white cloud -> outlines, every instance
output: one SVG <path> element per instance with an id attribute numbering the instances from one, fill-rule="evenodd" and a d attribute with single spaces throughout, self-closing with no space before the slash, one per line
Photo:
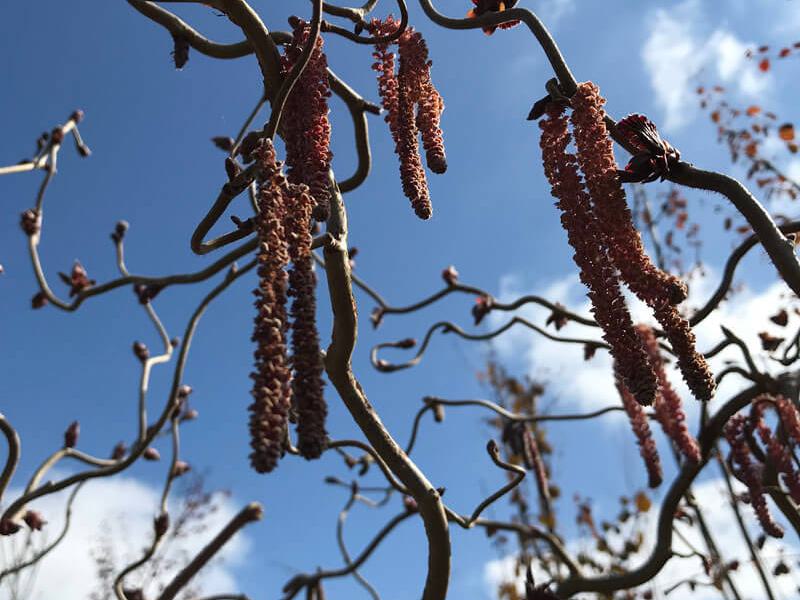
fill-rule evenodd
<path id="1" fill-rule="evenodd" d="M 41 561 L 32 579 L 26 576 L 21 579 L 22 585 L 31 585 L 31 591 L 23 596 L 28 600 L 87 600 L 96 588 L 98 566 L 89 551 L 102 551 L 101 540 L 109 540 L 117 569 L 140 557 L 142 550 L 152 539 L 153 524 L 160 498 L 160 490 L 134 479 L 118 478 L 89 481 L 76 497 L 69 532 L 61 544 Z M 201 584 L 204 593 L 234 592 L 238 590 L 231 569 L 243 556 L 248 544 L 244 536 L 240 533 L 220 553 L 221 560 L 214 560 L 191 582 Z M 170 538 L 166 556 L 180 560 L 184 556 L 193 557 L 232 517 L 237 510 L 227 497 L 217 496 L 216 501 L 218 508 L 202 522 L 207 526 L 202 532 L 179 539 Z M 43 514 L 48 523 L 42 531 L 32 535 L 52 540 L 60 532 L 66 499 L 63 493 L 38 500 L 32 507 Z M 6 564 L 14 549 L 20 547 L 26 533 L 21 532 L 16 535 L 2 539 L 2 562 Z M 174 567 L 159 581 L 148 581 L 149 596 L 176 573 Z M 12 599 L 7 580 L 0 583 L 0 600 Z M 135 571 L 126 581 L 131 587 L 140 582 Z M 171 503 L 173 523 L 177 515 Z"/>
<path id="2" fill-rule="evenodd" d="M 712 480 L 693 485 L 693 491 L 725 561 L 738 560 L 741 566 L 730 574 L 742 597 L 757 598 L 764 596 L 763 588 L 755 567 L 751 564 L 749 552 L 743 541 L 732 511 L 727 501 L 727 492 L 723 480 Z M 524 584 L 524 573 L 515 572 L 515 556 L 507 556 L 487 562 L 484 568 L 484 580 L 487 598 L 495 598 L 498 585 L 507 582 L 515 582 L 521 591 Z M 697 557 L 689 559 L 672 558 L 655 578 L 655 586 L 662 592 L 677 583 L 692 577 L 704 580 L 703 569 Z M 800 548 L 790 536 L 780 542 L 768 541 L 762 552 L 762 557 L 768 570 L 778 560 L 780 547 L 790 556 L 794 556 Z M 657 521 L 659 506 L 654 506 L 645 518 L 645 549 L 640 555 L 639 562 L 634 561 L 633 568 L 641 563 L 651 550 Z M 786 597 L 794 597 L 796 589 L 793 577 L 772 577 L 771 583 L 778 592 Z M 704 543 L 697 529 L 678 525 L 682 533 L 693 546 L 704 551 Z M 719 598 L 719 592 L 712 587 L 699 586 L 691 596 L 693 600 L 714 600 Z M 745 505 L 740 507 L 751 537 L 755 538 L 760 532 L 750 508 Z M 567 548 L 573 554 L 581 550 L 591 550 L 595 543 L 590 539 L 581 538 L 568 541 Z M 682 553 L 688 552 L 689 548 L 676 536 L 673 540 L 673 549 Z M 687 588 L 682 587 L 683 593 L 675 593 L 675 597 L 684 597 Z M 548 581 L 543 575 L 539 574 L 537 581 Z M 743 487 L 735 483 L 737 493 L 742 491 Z M 534 564 L 534 578 L 538 576 Z"/>
<path id="3" fill-rule="evenodd" d="M 642 58 L 649 75 L 657 103 L 664 111 L 663 129 L 674 130 L 690 122 L 698 104 L 694 90 L 701 79 L 705 84 L 725 84 L 747 98 L 760 96 L 769 86 L 771 79 L 769 75 L 758 73 L 745 57 L 746 49 L 756 44 L 744 42 L 722 26 L 713 31 L 703 31 L 696 24 L 709 21 L 703 17 L 704 6 L 697 0 L 686 0 L 673 8 L 655 10 L 647 15 L 649 35 L 642 49 Z M 702 73 L 700 80 L 695 79 Z"/>
<path id="4" fill-rule="evenodd" d="M 540 17 L 552 28 L 563 18 L 571 14 L 575 11 L 575 0 L 542 0 L 539 5 L 537 11 Z"/>
<path id="5" fill-rule="evenodd" d="M 584 362 L 582 345 L 553 342 L 519 325 L 496 340 L 495 347 L 504 360 L 518 361 L 531 377 L 546 381 L 549 394 L 557 398 L 560 410 L 592 410 L 619 401 L 612 375 L 612 362 L 609 353 L 601 350 L 590 360 Z M 723 339 L 720 326 L 725 325 L 745 341 L 754 352 L 759 368 L 765 371 L 776 372 L 779 364 L 760 355 L 761 343 L 757 333 L 766 330 L 778 336 L 782 330 L 767 320 L 786 303 L 788 289 L 781 281 L 776 283 L 758 292 L 745 288 L 740 289 L 694 329 L 699 350 L 708 350 Z M 507 302 L 526 294 L 537 294 L 554 302 L 559 302 L 578 314 L 591 316 L 584 286 L 578 280 L 577 275 L 571 275 L 534 290 L 527 289 L 519 277 L 508 275 L 501 278 L 498 299 Z M 686 305 L 696 307 L 702 305 L 711 295 L 718 284 L 719 276 L 707 267 L 707 276 L 690 286 L 690 294 Z M 562 337 L 600 340 L 600 329 L 571 323 L 558 332 L 550 325 L 547 330 Z M 538 305 L 527 304 L 516 313 L 543 328 L 550 311 Z M 649 308 L 627 295 L 634 322 L 643 322 L 655 325 Z M 742 362 L 740 352 L 732 345 L 710 361 L 711 369 L 718 373 L 724 366 L 724 361 L 732 359 Z M 726 398 L 742 388 L 742 378 L 731 376 L 722 381 L 716 398 Z M 673 364 L 670 380 L 684 399 L 692 396 Z M 509 320 L 509 314 L 496 311 L 489 314 L 489 322 L 492 329 Z M 698 402 L 685 402 L 689 417 L 694 416 Z M 620 425 L 624 421 L 608 419 L 601 422 Z"/>

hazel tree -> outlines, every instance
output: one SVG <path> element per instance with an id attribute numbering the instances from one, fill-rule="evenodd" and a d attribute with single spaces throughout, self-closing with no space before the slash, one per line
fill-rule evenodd
<path id="1" fill-rule="evenodd" d="M 547 27 L 532 10 L 497 0 L 475 0 L 464 18 L 445 15 L 429 0 L 419 0 L 424 17 L 440 28 L 498 34 L 515 27 L 527 30 L 552 71 L 522 126 L 539 136 L 540 157 L 531 146 L 531 167 L 542 168 L 591 309 L 587 315 L 537 294 L 504 301 L 487 290 L 462 282 L 454 266 L 444 268 L 440 290 L 408 305 L 393 304 L 353 271 L 355 251 L 348 243 L 348 194 L 366 182 L 374 160 L 397 162 L 401 190 L 418 219 L 429 220 L 437 209 L 427 178 L 448 175 L 442 120 L 445 101 L 436 86 L 436 65 L 403 0 L 389 7 L 372 0 L 357 8 L 316 1 L 294 8 L 285 31 L 268 30 L 261 9 L 242 0 L 200 2 L 227 19 L 243 39 L 232 44 L 212 41 L 158 1 L 127 0 L 138 15 L 158 25 L 172 39 L 175 68 L 189 67 L 197 54 L 220 60 L 255 55 L 263 94 L 235 137 L 214 137 L 227 177 L 189 239 L 192 252 L 214 260 L 198 271 L 158 276 L 132 274 L 124 259 L 129 223 L 119 220 L 111 234 L 119 277 L 97 281 L 79 260 L 53 283 L 39 251 L 46 226 L 44 200 L 57 172 L 58 157 L 70 136 L 82 158 L 92 155 L 79 130 L 85 116 L 79 109 L 37 140 L 33 157 L 0 169 L 0 176 L 41 173 L 41 185 L 19 220 L 38 287 L 30 300 L 31 308 L 72 312 L 85 309 L 97 298 L 130 287 L 161 340 L 158 350 L 136 340 L 131 349 L 140 367 L 136 422 L 107 458 L 82 451 L 79 420 L 67 425 L 62 443 L 30 473 L 17 474 L 21 443 L 13 423 L 0 415 L 7 451 L 0 479 L 0 535 L 27 539 L 23 550 L 0 568 L 0 583 L 16 579 L 29 568 L 47 569 L 47 557 L 67 536 L 73 499 L 88 481 L 122 474 L 138 461 L 157 461 L 156 439 L 168 437 L 172 447 L 148 545 L 135 560 L 105 580 L 118 600 L 142 600 L 146 590 L 131 583 L 149 565 L 156 564 L 173 530 L 168 502 L 175 482 L 192 468 L 181 452 L 180 430 L 199 416 L 189 402 L 194 389 L 183 380 L 191 344 L 205 310 L 240 279 L 254 288 L 251 387 L 248 430 L 251 468 L 264 478 L 298 456 L 310 462 L 332 452 L 356 473 L 350 483 L 332 474 L 325 482 L 348 493 L 336 527 L 343 566 L 301 572 L 264 597 L 324 599 L 327 581 L 351 576 L 375 599 L 379 593 L 359 571 L 400 523 L 413 520 L 424 528 L 427 573 L 419 585 L 423 600 L 445 599 L 452 578 L 452 530 L 483 530 L 500 547 L 514 546 L 516 578 L 499 586 L 500 598 L 543 600 L 590 594 L 605 598 L 662 598 L 678 589 L 715 588 L 723 598 L 742 598 L 732 574 L 741 565 L 727 558 L 692 491 L 698 477 L 712 468 L 720 470 L 742 543 L 769 599 L 776 598 L 775 578 L 790 572 L 783 558 L 770 570 L 762 551 L 767 539 L 800 533 L 798 373 L 793 367 L 800 355 L 800 334 L 761 337 L 762 349 L 750 347 L 726 325 L 713 348 L 700 348 L 694 330 L 731 296 L 734 273 L 743 257 L 758 245 L 786 287 L 789 299 L 769 319 L 786 328 L 800 288 L 800 265 L 794 248 L 800 221 L 774 217 L 745 185 L 729 175 L 695 166 L 663 137 L 650 117 L 636 113 L 615 121 L 597 83 L 577 80 Z M 383 422 L 352 364 L 363 313 L 374 329 L 388 319 L 419 311 L 457 294 L 474 297 L 473 324 L 496 324 L 500 316 L 534 304 L 551 312 L 543 326 L 516 314 L 497 328 L 475 334 L 450 321 L 435 322 L 422 337 L 381 342 L 370 350 L 370 363 L 382 374 L 412 368 L 423 361 L 437 332 L 472 341 L 491 341 L 515 327 L 579 349 L 576 364 L 607 351 L 619 397 L 601 410 L 551 414 L 540 407 L 547 384 L 514 376 L 494 359 L 483 377 L 495 400 L 427 397 L 409 419 L 412 431 L 406 444 Z M 547 429 L 551 423 L 593 420 L 617 412 L 628 416 L 631 452 L 639 452 L 648 487 L 664 489 L 653 540 L 644 536 L 642 518 L 655 509 L 647 492 L 622 497 L 618 517 L 598 522 L 587 489 L 575 500 L 578 524 L 594 550 L 576 552 L 561 528 L 560 489 Z M 496 436 L 485 442 L 487 457 L 505 482 L 464 514 L 412 456 L 426 414 L 441 424 L 447 410 L 483 410 Z M 726 101 L 724 87 L 699 85 L 696 93 L 735 161 L 748 163 L 748 177 L 767 195 L 797 196 L 798 184 L 762 153 L 774 134 L 795 154 L 794 126 L 756 105 L 738 110 Z M 742 239 L 727 259 L 720 284 L 697 310 L 687 309 L 688 276 L 675 256 L 700 244 L 683 191 L 689 189 L 716 192 L 731 212 L 719 225 L 737 230 Z M 263 517 L 260 503 L 247 503 L 199 552 L 174 569 L 153 598 L 170 600 L 192 588 L 192 581 L 242 529 Z M 356 503 L 378 508 L 394 500 L 400 509 L 358 553 L 349 553 L 343 539 L 344 522 Z M 194 309 L 180 338 L 171 336 L 157 312 L 159 298 L 169 287 L 214 283 Z M 356 90 L 333 71 L 338 56 L 326 53 L 334 38 L 373 57 L 374 90 Z M 46 543 L 35 539 L 48 524 L 36 501 L 68 490 L 63 531 Z M 342 179 L 332 169 L 332 142 L 347 126 L 354 139 L 356 167 Z M 701 572 L 660 590 L 654 580 L 670 561 L 699 561 Z M 760 72 L 796 54 L 796 43 L 776 53 L 765 45 L 749 53 Z M 344 407 L 362 436 L 343 439 L 326 418 L 333 405 Z M 396 156 L 372 157 L 369 124 L 387 127 Z M 159 405 L 148 392 L 153 371 L 169 364 L 172 384 Z M 673 186 L 656 214 L 647 185 L 659 179 Z M 747 386 L 709 406 L 727 377 L 742 377 Z M 334 96 L 345 104 L 351 123 L 331 123 L 329 101 Z M 708 361 L 726 350 L 739 353 L 723 370 L 713 373 Z M 485 516 L 504 499 L 515 513 L 508 521 Z M 329 296 L 332 332 L 321 331 L 316 321 Z M 231 215 L 231 204 L 239 197 L 249 198 L 249 217 Z M 570 338 L 559 331 L 569 324 L 585 326 L 591 335 Z M 761 350 L 782 369 L 763 370 L 753 355 Z M 633 296 L 648 309 L 650 322 L 634 320 Z M 374 487 L 361 480 L 371 468 L 380 472 L 382 484 Z M 405 362 L 388 361 L 386 351 L 413 351 Z M 745 519 L 755 517 L 764 537 L 753 539 Z M 656 429 L 662 432 L 672 457 L 659 453 Z M 56 469 L 63 461 L 81 465 L 66 475 Z M 214 234 L 228 214 L 232 223 L 223 234 Z M 206 599 L 246 598 L 234 591 Z M 631 157 L 618 163 L 614 143 Z M 688 541 L 688 531 L 702 539 L 702 548 Z M 263 108 L 270 114 L 263 126 L 257 119 Z"/>

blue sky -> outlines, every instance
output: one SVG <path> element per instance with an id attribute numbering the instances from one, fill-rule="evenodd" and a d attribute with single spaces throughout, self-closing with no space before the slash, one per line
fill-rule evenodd
<path id="1" fill-rule="evenodd" d="M 59 174 L 48 192 L 41 254 L 54 289 L 66 293 L 55 276 L 79 259 L 99 282 L 116 276 L 110 233 L 119 218 L 131 222 L 125 253 L 132 273 L 163 274 L 197 270 L 215 258 L 193 256 L 187 240 L 224 181 L 223 156 L 208 140 L 215 135 L 234 135 L 259 96 L 260 75 L 253 57 L 221 62 L 193 53 L 182 72 L 172 68 L 170 36 L 121 1 L 96 3 L 41 1 L 7 5 L 0 27 L 2 136 L 0 164 L 11 164 L 31 153 L 37 136 L 81 107 L 87 114 L 80 130 L 94 153 L 84 161 L 66 144 L 59 158 Z M 368 182 L 347 197 L 352 245 L 359 247 L 356 271 L 395 304 L 409 303 L 441 287 L 440 270 L 454 263 L 463 280 L 498 295 L 545 290 L 579 308 L 583 303 L 568 245 L 540 168 L 537 127 L 524 118 L 552 74 L 529 33 L 521 28 L 494 34 L 438 30 L 412 2 L 410 22 L 426 36 L 433 61 L 433 78 L 447 105 L 442 122 L 450 167 L 446 175 L 429 177 L 435 213 L 431 222 L 418 221 L 402 194 L 390 138 L 381 117 L 369 120 L 375 162 Z M 800 12 L 792 0 L 730 0 L 715 2 L 522 0 L 551 27 L 577 78 L 599 83 L 613 117 L 639 111 L 649 115 L 689 162 L 738 174 L 691 92 L 698 83 L 726 85 L 742 105 L 755 100 L 789 120 L 798 91 L 797 62 L 786 61 L 764 76 L 742 57 L 744 49 L 765 41 L 794 43 Z M 138 366 L 129 349 L 134 339 L 155 347 L 159 339 L 128 288 L 89 301 L 75 314 L 28 308 L 36 287 L 18 223 L 18 213 L 32 205 L 39 178 L 29 174 L 0 177 L 0 261 L 6 270 L 0 279 L 0 408 L 22 434 L 23 450 L 17 485 L 60 443 L 64 428 L 75 418 L 82 423 L 81 449 L 102 455 L 133 434 Z M 232 489 L 234 505 L 257 499 L 265 505 L 265 520 L 247 531 L 248 548 L 229 568 L 237 587 L 254 598 L 273 598 L 293 573 L 341 564 L 334 540 L 335 518 L 346 496 L 321 482 L 324 475 L 350 476 L 334 455 L 313 463 L 289 458 L 269 476 L 255 475 L 247 465 L 246 407 L 249 402 L 253 277 L 245 277 L 212 305 L 195 338 L 185 380 L 196 389 L 191 401 L 202 417 L 183 428 L 183 455 L 206 476 L 210 488 Z M 388 318 L 377 332 L 368 323 L 372 301 L 360 294 L 361 330 L 353 367 L 392 434 L 405 441 L 423 395 L 460 398 L 486 395 L 476 378 L 490 349 L 438 334 L 420 366 L 393 374 L 376 373 L 368 363 L 368 349 L 377 342 L 421 336 L 429 325 L 444 317 L 470 328 L 471 297 L 453 298 L 415 315 Z M 578 491 L 612 510 L 617 497 L 645 484 L 632 436 L 616 424 L 595 422 L 551 431 L 557 448 L 555 477 L 564 490 L 562 522 L 572 522 L 571 494 Z M 425 421 L 415 459 L 458 511 L 467 512 L 504 477 L 492 468 L 483 450 L 490 432 L 479 412 L 452 410 L 443 426 Z M 579 350 L 556 348 L 516 332 L 494 347 L 514 370 L 550 379 L 553 410 L 587 405 L 585 390 L 565 387 L 584 368 Z M 425 557 L 421 526 L 412 521 L 401 526 L 363 570 L 387 600 L 415 597 L 423 581 Z M 751 316 L 771 308 L 779 293 L 769 261 L 755 251 L 740 271 L 752 287 L 724 313 L 752 336 L 764 325 Z M 454 531 L 453 597 L 485 597 L 484 565 L 497 556 L 482 533 Z M 722 231 L 721 217 L 712 210 L 722 199 L 689 191 L 692 219 L 702 223 L 711 282 L 697 285 L 696 298 L 702 298 L 736 238 Z M 370 49 L 328 36 L 326 46 L 331 67 L 368 99 L 377 99 Z M 187 318 L 210 284 L 166 290 L 154 303 L 171 335 L 181 335 Z M 334 170 L 348 176 L 355 163 L 349 119 L 341 103 L 332 102 Z M 240 36 L 226 19 L 201 6 L 176 6 L 177 12 L 214 40 L 237 42 Z M 399 506 L 381 511 L 357 510 L 348 523 L 347 542 L 355 553 Z M 335 438 L 358 436 L 342 405 L 329 389 L 330 431 Z M 309 10 L 306 3 L 254 3 L 270 28 L 283 29 L 291 6 Z M 166 463 L 137 464 L 124 476 L 145 487 L 160 484 Z M 149 398 L 154 411 L 163 401 L 172 370 L 161 367 L 154 374 Z M 327 293 L 321 287 L 319 327 L 325 344 L 331 329 Z M 330 583 L 332 596 L 364 594 L 348 580 Z M 467 12 L 469 2 L 446 0 L 439 9 L 455 17 Z M 599 365 L 589 378 L 603 392 L 611 378 Z M 249 208 L 242 197 L 231 209 L 242 216 Z M 790 172 L 800 173 L 797 163 L 782 162 Z M 49 586 L 46 562 L 38 577 Z M 607 396 L 593 399 L 599 405 L 617 400 Z M 76 543 L 70 553 L 87 552 Z"/>

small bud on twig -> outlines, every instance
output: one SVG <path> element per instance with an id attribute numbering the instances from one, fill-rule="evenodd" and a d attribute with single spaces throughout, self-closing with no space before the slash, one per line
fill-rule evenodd
<path id="1" fill-rule="evenodd" d="M 80 431 L 80 426 L 78 421 L 73 421 L 66 430 L 64 436 L 64 448 L 73 448 L 76 444 L 79 437 Z"/>
<path id="2" fill-rule="evenodd" d="M 121 220 L 116 223 L 114 232 L 111 233 L 111 238 L 115 243 L 119 243 L 123 240 L 126 233 L 129 228 L 129 224 L 123 220 Z"/>
<path id="3" fill-rule="evenodd" d="M 46 523 L 42 516 L 39 512 L 28 510 L 23 517 L 23 519 L 26 524 L 31 530 L 40 531 Z"/>
<path id="4" fill-rule="evenodd" d="M 149 351 L 146 345 L 136 340 L 133 345 L 133 351 L 135 355 L 139 360 L 143 362 L 147 360 L 150 356 Z"/>
<path id="5" fill-rule="evenodd" d="M 449 286 L 453 286 L 457 284 L 459 273 L 452 264 L 445 269 L 441 273 L 443 279 Z"/>
<path id="6" fill-rule="evenodd" d="M 118 442 L 112 450 L 111 457 L 112 460 L 119 460 L 123 458 L 127 452 L 127 448 L 125 442 Z"/>
<path id="7" fill-rule="evenodd" d="M 45 306 L 49 302 L 46 295 L 42 290 L 33 296 L 31 300 L 31 307 L 34 309 L 39 309 Z"/>
<path id="8" fill-rule="evenodd" d="M 177 478 L 183 475 L 191 470 L 191 466 L 187 462 L 178 460 L 175 464 L 172 471 L 172 476 Z"/>

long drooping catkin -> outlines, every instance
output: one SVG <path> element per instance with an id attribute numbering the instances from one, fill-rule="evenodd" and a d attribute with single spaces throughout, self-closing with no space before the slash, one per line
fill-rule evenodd
<path id="1" fill-rule="evenodd" d="M 559 200 L 557 204 L 562 213 L 561 220 L 568 235 L 569 242 L 575 251 L 573 258 L 580 271 L 580 279 L 588 288 L 594 316 L 603 331 L 603 337 L 609 344 L 617 366 L 617 372 L 625 386 L 640 404 L 652 405 L 656 390 L 656 378 L 650 366 L 641 340 L 634 330 L 630 314 L 620 290 L 619 280 L 605 248 L 603 238 L 592 210 L 590 200 L 581 180 L 575 156 L 566 152 L 570 138 L 563 106 L 551 104 L 546 117 L 539 123 L 542 130 L 541 145 L 545 174 L 552 187 L 552 195 Z"/>
<path id="2" fill-rule="evenodd" d="M 316 277 L 313 269 L 311 223 L 312 210 L 314 202 L 305 186 L 292 186 L 288 198 L 285 224 L 292 267 L 289 272 L 289 296 L 293 298 L 291 310 L 292 324 L 292 366 L 294 374 L 292 381 L 292 394 L 297 413 L 298 450 L 305 459 L 317 459 L 324 450 L 327 437 L 325 426 L 327 407 L 323 394 L 322 363 L 318 333 L 316 325 Z"/>
<path id="3" fill-rule="evenodd" d="M 327 219 L 329 212 L 329 199 L 328 174 L 332 157 L 330 146 L 331 128 L 328 115 L 328 99 L 331 94 L 327 71 L 327 60 L 323 50 L 323 37 L 318 36 L 315 47 L 303 72 L 296 82 L 286 102 L 281 122 L 281 132 L 286 144 L 286 159 L 289 181 L 294 184 L 306 184 L 316 202 L 314 217 L 321 221 Z M 293 40 L 286 48 L 282 61 L 283 74 L 288 74 L 301 55 L 310 33 L 310 27 L 305 21 L 293 17 L 290 21 L 293 31 Z"/>
<path id="4" fill-rule="evenodd" d="M 652 488 L 658 487 L 661 483 L 663 478 L 660 460 L 655 442 L 652 437 L 647 417 L 643 409 L 623 383 L 618 380 L 617 387 L 625 410 L 628 416 L 633 431 L 640 447 L 640 452 L 648 473 L 648 485 Z"/>
<path id="5" fill-rule="evenodd" d="M 409 27 L 397 39 L 399 62 L 397 73 L 395 55 L 389 48 L 389 43 L 376 44 L 373 56 L 376 60 L 372 68 L 378 72 L 378 85 L 383 107 L 387 113 L 385 118 L 389 126 L 395 145 L 395 152 L 399 155 L 401 181 L 404 193 L 409 199 L 416 214 L 423 219 L 428 219 L 433 214 L 426 176 L 419 150 L 418 137 L 421 133 L 428 167 L 433 173 L 445 173 L 447 166 L 440 122 L 444 104 L 431 79 L 427 47 L 420 33 Z M 385 36 L 395 32 L 400 24 L 390 16 L 385 21 L 373 19 L 370 28 L 375 36 Z"/>
<path id="6" fill-rule="evenodd" d="M 656 337 L 651 328 L 645 325 L 638 325 L 636 329 L 644 343 L 650 361 L 658 380 L 658 392 L 654 407 L 656 418 L 659 422 L 664 432 L 687 459 L 697 465 L 701 459 L 700 448 L 695 438 L 689 431 L 686 424 L 686 416 L 681 399 L 669 381 Z"/>
<path id="7" fill-rule="evenodd" d="M 288 326 L 285 307 L 286 301 L 287 279 L 285 268 L 289 260 L 283 225 L 285 209 L 285 179 L 280 171 L 271 142 L 267 139 L 257 151 L 261 177 L 258 199 L 259 210 L 256 221 L 257 234 L 259 239 L 258 268 L 259 285 L 255 291 L 257 314 L 252 338 L 256 343 L 252 396 L 254 401 L 250 404 L 251 465 L 259 473 L 269 472 L 275 468 L 282 454 L 287 430 L 288 414 L 291 402 L 290 371 L 287 362 L 286 337 Z"/>
<path id="8" fill-rule="evenodd" d="M 595 83 L 580 83 L 571 101 L 573 109 L 572 119 L 579 162 L 591 197 L 592 207 L 606 241 L 607 250 L 622 279 L 635 294 L 652 308 L 675 352 L 682 375 L 696 398 L 705 401 L 710 400 L 715 390 L 714 378 L 703 356 L 697 352 L 695 338 L 687 321 L 680 315 L 675 306 L 686 298 L 687 288 L 680 279 L 657 268 L 647 256 L 639 232 L 635 229 L 618 173 L 612 145 L 605 123 L 604 101 Z"/>
<path id="9" fill-rule="evenodd" d="M 753 461 L 750 448 L 747 439 L 747 418 L 742 415 L 734 415 L 727 423 L 724 430 L 725 436 L 731 448 L 734 475 L 748 487 L 749 501 L 764 532 L 773 537 L 782 538 L 784 533 L 782 527 L 775 522 L 769 510 L 766 500 L 762 480 L 763 465 Z"/>

